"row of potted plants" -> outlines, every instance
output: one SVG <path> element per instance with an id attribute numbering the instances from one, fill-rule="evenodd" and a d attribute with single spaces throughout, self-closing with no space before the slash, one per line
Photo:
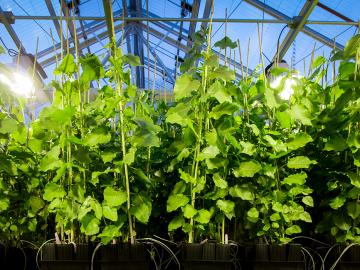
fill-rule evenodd
<path id="1" fill-rule="evenodd" d="M 312 237 L 330 243 L 334 241 L 343 244 L 360 243 L 360 204 L 359 147 L 359 86 L 360 36 L 356 35 L 347 44 L 344 51 L 335 51 L 330 62 L 321 56 L 313 60 L 307 78 L 294 77 L 292 71 L 274 67 L 270 72 L 273 77 L 283 76 L 278 85 L 273 87 L 270 79 L 259 71 L 238 80 L 232 67 L 220 64 L 219 58 L 211 48 L 211 35 L 199 31 L 194 38 L 194 46 L 190 51 L 174 87 L 174 102 L 168 102 L 158 99 L 154 91 L 139 91 L 131 82 L 129 66 L 140 66 L 139 58 L 131 55 L 123 55 L 120 48 L 116 48 L 109 60 L 110 66 L 106 71 L 96 56 L 75 57 L 68 53 L 55 70 L 53 101 L 35 118 L 31 104 L 11 94 L 6 83 L 0 83 L 1 96 L 0 127 L 0 240 L 6 246 L 15 246 L 25 240 L 39 245 L 55 237 L 55 245 L 43 245 L 38 255 L 43 269 L 60 269 L 65 261 L 71 261 L 79 256 L 76 270 L 88 267 L 90 259 L 102 261 L 102 269 L 114 269 L 120 257 L 123 264 L 136 255 L 140 256 L 134 269 L 144 269 L 149 266 L 145 259 L 146 247 L 138 243 L 155 234 L 175 242 L 182 241 L 190 243 L 182 249 L 185 269 L 193 269 L 197 261 L 211 261 L 203 267 L 225 267 L 214 264 L 217 259 L 231 268 L 233 264 L 228 239 L 239 243 L 259 242 L 285 245 L 298 236 Z M 328 67 L 336 61 L 339 65 L 338 73 L 331 84 L 327 83 Z M 290 77 L 293 83 L 290 100 L 283 100 L 280 95 Z M 214 44 L 225 51 L 237 45 L 226 38 Z M 207 244 L 209 255 L 204 257 L 204 245 L 195 244 L 206 239 L 215 239 L 218 245 Z M 90 88 L 95 84 L 99 87 L 96 96 L 91 95 Z M 11 76 L 5 65 L 0 65 L 0 71 L 7 76 Z M 61 264 L 52 263 L 57 259 L 62 260 Z M 208 46 L 204 50 L 200 50 L 205 42 Z"/>

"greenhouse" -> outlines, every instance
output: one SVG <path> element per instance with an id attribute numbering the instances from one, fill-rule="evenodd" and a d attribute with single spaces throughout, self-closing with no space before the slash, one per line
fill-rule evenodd
<path id="1" fill-rule="evenodd" d="M 0 0 L 0 270 L 330 270 L 360 270 L 360 0 L 41 0 Z"/>

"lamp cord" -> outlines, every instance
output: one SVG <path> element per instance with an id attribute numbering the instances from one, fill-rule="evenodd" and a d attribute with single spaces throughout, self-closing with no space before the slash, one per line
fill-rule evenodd
<path id="1" fill-rule="evenodd" d="M 0 40 L 7 52 L 9 56 L 14 57 L 18 55 L 18 52 L 17 51 L 13 49 L 9 49 L 6 45 L 2 38 L 0 36 Z"/>
<path id="2" fill-rule="evenodd" d="M 276 54 L 276 61 L 274 62 L 279 62 L 279 58 L 278 60 L 279 57 L 278 52 L 279 54 L 280 39 L 282 34 L 286 27 L 287 29 L 288 25 L 285 25 L 282 29 L 278 37 L 277 44 L 277 48 L 275 56 Z"/>

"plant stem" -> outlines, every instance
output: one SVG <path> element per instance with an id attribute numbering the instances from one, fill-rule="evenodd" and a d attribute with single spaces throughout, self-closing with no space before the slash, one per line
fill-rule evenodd
<path id="1" fill-rule="evenodd" d="M 133 228 L 132 220 L 130 212 L 131 203 L 130 198 L 130 187 L 129 180 L 128 167 L 126 163 L 124 165 L 125 182 L 127 197 L 127 211 L 128 215 L 129 231 L 131 239 L 134 239 L 134 235 Z M 123 159 L 125 157 L 126 153 L 126 145 L 125 138 L 124 125 L 123 104 L 121 100 L 119 103 L 119 111 L 120 123 L 121 143 L 121 147 L 123 155 Z M 119 81 L 118 88 L 118 95 L 121 96 L 121 85 L 122 85 L 121 81 Z"/>
<path id="2" fill-rule="evenodd" d="M 222 244 L 225 244 L 225 215 L 223 215 L 222 224 L 222 233 L 221 238 Z"/>

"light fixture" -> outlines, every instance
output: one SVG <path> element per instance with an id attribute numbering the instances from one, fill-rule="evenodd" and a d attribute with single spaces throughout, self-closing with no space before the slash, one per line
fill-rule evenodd
<path id="1" fill-rule="evenodd" d="M 276 67 L 274 67 L 274 62 L 267 66 L 265 70 L 266 76 L 268 78 L 270 86 L 273 89 L 277 89 L 281 88 L 281 91 L 279 93 L 280 98 L 284 100 L 289 100 L 294 92 L 294 88 L 299 84 L 299 80 L 302 76 L 298 74 L 294 73 L 291 73 L 288 69 L 290 68 L 289 67 L 285 60 L 282 60 L 281 62 L 277 64 L 277 68 L 284 69 L 284 72 L 275 76 L 271 74 L 271 70 Z"/>
<path id="2" fill-rule="evenodd" d="M 7 75 L 0 73 L 0 80 L 3 84 L 7 85 L 12 92 L 17 95 L 23 97 L 27 98 L 31 98 L 34 97 L 35 91 L 35 87 L 33 81 L 27 74 L 20 72 L 14 71 L 16 72 L 10 73 Z"/>

